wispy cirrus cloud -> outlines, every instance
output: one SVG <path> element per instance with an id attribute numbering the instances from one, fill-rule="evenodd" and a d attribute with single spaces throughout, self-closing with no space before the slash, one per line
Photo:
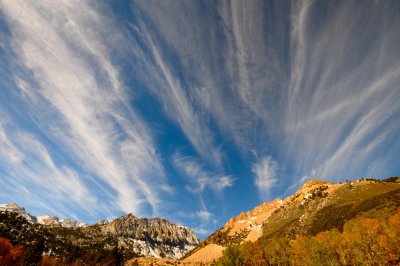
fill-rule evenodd
<path id="1" fill-rule="evenodd" d="M 282 182 L 294 182 L 315 170 L 320 178 L 339 179 L 343 176 L 382 175 L 388 170 L 379 163 L 375 164 L 374 170 L 369 167 L 374 153 L 390 158 L 399 147 L 390 147 L 390 155 L 384 155 L 390 141 L 398 131 L 399 91 L 396 86 L 399 76 L 399 57 L 394 44 L 398 41 L 400 34 L 396 27 L 399 17 L 392 2 L 369 3 L 354 3 L 342 1 L 329 5 L 315 1 L 298 1 L 282 3 L 259 1 L 219 1 L 217 5 L 176 5 L 156 7 L 154 2 L 138 3 L 156 29 L 158 38 L 167 43 L 167 51 L 173 54 L 185 75 L 192 77 L 187 82 L 191 87 L 187 97 L 194 99 L 206 110 L 205 114 L 215 120 L 220 131 L 228 138 L 232 138 L 244 157 L 254 150 L 259 154 L 273 154 L 274 159 L 291 174 L 282 178 Z"/>
<path id="2" fill-rule="evenodd" d="M 217 217 L 215 209 L 219 207 L 226 216 L 248 207 L 255 201 L 237 202 L 236 192 L 251 200 L 258 194 L 261 200 L 279 195 L 285 187 L 295 188 L 308 178 L 321 178 L 335 180 L 360 176 L 383 176 L 397 174 L 400 126 L 399 106 L 400 57 L 397 46 L 400 39 L 400 25 L 399 4 L 395 1 L 376 2 L 266 1 L 211 1 L 193 2 L 155 1 L 150 0 L 116 4 L 72 1 L 61 3 L 5 0 L 1 2 L 0 20 L 7 23 L 0 31 L 0 66 L 6 70 L 0 73 L 0 109 L 18 134 L 29 135 L 46 148 L 57 169 L 67 177 L 68 168 L 78 175 L 83 185 L 92 185 L 107 204 L 114 204 L 123 210 L 143 211 L 154 215 L 160 205 L 181 205 L 161 200 L 168 195 L 188 196 L 196 208 L 182 210 L 192 219 L 200 219 L 197 215 L 210 213 L 209 223 Z M 12 141 L 13 130 L 0 135 L 5 153 L 2 160 L 20 162 L 26 153 Z M 221 205 L 209 207 L 216 197 Z M 228 198 L 233 204 L 225 203 L 222 193 Z M 205 223 L 196 227 L 203 229 L 210 225 Z M 180 155 L 176 150 L 183 151 L 191 156 Z"/>
<path id="3" fill-rule="evenodd" d="M 192 211 L 184 213 L 181 213 L 184 217 L 192 219 L 196 221 L 196 227 L 199 231 L 198 232 L 204 236 L 204 232 L 208 232 L 205 228 L 215 227 L 215 225 L 218 221 L 218 215 L 214 214 L 212 209 L 215 209 L 215 206 L 220 204 L 220 202 L 224 197 L 224 190 L 225 190 L 234 186 L 235 180 L 232 176 L 215 173 L 207 169 L 205 165 L 200 163 L 199 160 L 191 156 L 184 156 L 176 152 L 172 158 L 172 163 L 178 174 L 186 179 L 187 184 L 186 187 L 189 193 L 198 197 L 197 204 L 198 211 Z"/>
<path id="4" fill-rule="evenodd" d="M 161 104 L 164 112 L 169 118 L 177 124 L 198 154 L 205 160 L 216 167 L 221 169 L 223 164 L 223 155 L 215 140 L 215 136 L 212 130 L 208 127 L 209 118 L 200 107 L 197 102 L 192 96 L 191 91 L 190 81 L 185 79 L 177 69 L 178 61 L 171 61 L 170 51 L 166 50 L 162 44 L 165 40 L 165 36 L 156 34 L 156 29 L 151 27 L 147 17 L 142 14 L 146 6 L 144 2 L 134 2 L 139 6 L 133 6 L 132 11 L 138 21 L 137 25 L 131 26 L 138 40 L 132 39 L 133 43 L 131 47 L 133 55 L 140 61 L 140 68 L 135 68 L 140 74 L 140 78 L 145 83 L 146 87 Z M 156 3 L 163 5 L 164 3 Z"/>
<path id="5" fill-rule="evenodd" d="M 196 234 L 204 236 L 206 236 L 210 235 L 213 231 L 209 229 L 201 227 L 194 227 L 193 230 Z"/>
<path id="6" fill-rule="evenodd" d="M 31 115 L 39 127 L 46 132 L 47 136 L 60 144 L 60 148 L 84 168 L 87 174 L 95 179 L 99 178 L 100 186 L 114 194 L 112 199 L 120 210 L 138 213 L 147 212 L 143 206 L 149 205 L 156 214 L 158 210 L 159 200 L 156 186 L 150 186 L 150 179 L 153 184 L 165 185 L 164 170 L 160 162 L 149 131 L 145 124 L 129 104 L 130 95 L 125 88 L 118 69 L 112 59 L 114 41 L 123 40 L 123 36 L 113 23 L 112 19 L 105 18 L 100 12 L 101 7 L 92 5 L 88 2 L 72 1 L 67 4 L 61 3 L 26 1 L 3 1 L 1 4 L 4 15 L 13 33 L 11 43 L 17 57 L 13 63 L 32 72 L 32 78 L 25 78 L 24 86 L 19 86 L 24 95 L 28 96 L 26 102 L 31 110 L 36 110 Z"/>
<path id="7" fill-rule="evenodd" d="M 263 140 L 268 132 L 276 132 L 277 128 L 268 125 L 278 122 L 281 117 L 279 91 L 284 89 L 287 77 L 286 60 L 281 60 L 285 52 L 284 46 L 287 39 L 288 22 L 284 20 L 285 12 L 289 11 L 289 6 L 284 4 L 270 5 L 255 1 L 220 1 L 216 4 L 209 3 L 204 5 L 163 3 L 151 1 L 142 2 L 138 0 L 137 5 L 144 11 L 146 21 L 150 21 L 156 30 L 158 41 L 167 43 L 164 53 L 174 55 L 174 63 L 179 64 L 187 89 L 188 97 L 194 101 L 194 105 L 201 107 L 202 112 L 209 120 L 214 119 L 226 139 L 233 139 L 242 152 L 246 154 L 255 147 L 260 148 L 259 141 Z M 275 23 L 281 27 L 278 31 L 274 29 Z"/>
<path id="8" fill-rule="evenodd" d="M 202 219 L 203 220 L 209 220 L 212 216 L 212 214 L 210 212 L 203 210 L 201 211 L 196 212 L 196 215 Z"/>
<path id="9" fill-rule="evenodd" d="M 393 149 L 386 150 L 388 143 L 399 130 L 397 113 L 400 107 L 396 102 L 400 95 L 396 85 L 400 77 L 399 58 L 392 43 L 400 37 L 400 32 L 394 28 L 399 19 L 396 15 L 389 19 L 388 14 L 393 12 L 389 3 L 381 3 L 374 7 L 371 2 L 360 5 L 347 2 L 341 2 L 328 12 L 326 17 L 317 18 L 318 24 L 310 23 L 317 9 L 328 9 L 312 1 L 298 2 L 294 7 L 292 15 L 293 27 L 291 48 L 294 60 L 291 65 L 291 76 L 287 99 L 287 108 L 283 131 L 285 135 L 284 152 L 288 158 L 295 162 L 295 172 L 299 175 L 314 172 L 314 176 L 337 179 L 343 176 L 381 175 L 387 170 L 384 168 L 372 170 L 367 166 L 374 160 L 372 154 L 383 156 L 387 152 L 394 156 Z"/>
<path id="10" fill-rule="evenodd" d="M 4 125 L 0 125 L 0 166 L 7 171 L 1 180 L 3 192 L 0 199 L 4 200 L 9 198 L 20 200 L 26 198 L 23 202 L 26 207 L 31 207 L 35 209 L 41 206 L 53 213 L 62 217 L 77 217 L 73 210 L 77 211 L 83 209 L 93 213 L 106 211 L 100 207 L 93 208 L 96 204 L 96 198 L 87 186 L 82 181 L 79 175 L 73 170 L 65 166 L 57 166 L 49 152 L 34 136 L 26 133 L 13 130 L 7 132 Z"/>
<path id="11" fill-rule="evenodd" d="M 277 184 L 279 180 L 277 176 L 277 170 L 278 166 L 271 156 L 265 156 L 267 157 L 260 158 L 257 162 L 253 163 L 252 167 L 252 171 L 254 175 L 254 183 L 260 195 L 263 200 L 270 199 L 270 190 Z"/>
<path id="12" fill-rule="evenodd" d="M 208 170 L 200 163 L 194 158 L 190 156 L 183 156 L 176 152 L 172 159 L 173 164 L 177 171 L 187 178 L 190 184 L 188 188 L 190 191 L 202 193 L 206 188 L 208 188 L 217 193 L 221 192 L 224 188 L 232 187 L 234 184 L 234 180 L 231 176 L 227 175 L 222 175 L 213 173 Z"/>

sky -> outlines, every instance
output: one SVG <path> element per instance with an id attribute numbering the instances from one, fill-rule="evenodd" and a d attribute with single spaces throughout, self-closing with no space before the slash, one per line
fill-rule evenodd
<path id="1" fill-rule="evenodd" d="M 288 196 L 310 179 L 320 179 L 336 182 L 362 177 L 383 178 L 400 175 L 400 129 L 400 1 L 207 1 L 167 1 L 0 0 L 0 203 L 17 203 L 35 215 L 46 214 L 93 223 L 102 219 L 112 219 L 127 213 L 142 217 L 162 217 L 190 227 L 202 238 L 223 226 L 228 219 L 274 198 Z"/>

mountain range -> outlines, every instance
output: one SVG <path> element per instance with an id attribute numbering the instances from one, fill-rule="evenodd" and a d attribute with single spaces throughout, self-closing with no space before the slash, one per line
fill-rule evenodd
<path id="1" fill-rule="evenodd" d="M 400 239 L 400 177 L 393 177 L 383 180 L 363 178 L 352 181 L 335 183 L 319 180 L 309 180 L 294 194 L 284 199 L 277 199 L 262 204 L 227 221 L 224 226 L 200 242 L 190 228 L 173 224 L 164 219 L 156 218 L 151 219 L 141 218 L 128 214 L 109 222 L 103 221 L 90 225 L 71 220 L 48 216 L 34 217 L 16 204 L 0 204 L 0 237 L 7 237 L 14 245 L 22 245 L 26 251 L 41 249 L 43 254 L 50 257 L 61 258 L 63 263 L 79 262 L 83 265 L 118 265 L 123 263 L 127 265 L 286 265 L 310 265 L 331 263 L 332 265 L 355 264 L 366 262 L 381 264 L 393 264 L 400 263 L 400 249 L 397 244 Z M 378 251 L 363 251 L 363 245 L 357 246 L 358 241 L 367 241 L 367 246 L 374 240 L 364 240 L 360 235 L 343 254 L 334 254 L 328 258 L 318 249 L 330 241 L 318 242 L 328 235 L 335 235 L 336 241 L 329 250 L 338 250 L 338 243 L 350 243 L 347 238 L 354 233 L 355 228 L 363 228 L 367 223 L 367 227 L 380 228 L 371 238 L 380 239 Z M 298 251 L 296 246 L 300 242 L 304 244 Z M 296 257 L 300 253 L 306 251 L 310 253 Z M 367 253 L 368 257 L 362 257 L 363 252 Z M 307 255 L 310 260 L 302 261 Z M 353 254 L 351 248 L 357 249 Z M 368 224 L 375 223 L 375 227 Z"/>
<path id="2" fill-rule="evenodd" d="M 147 256 L 158 258 L 171 258 L 178 259 L 198 244 L 199 240 L 190 228 L 172 223 L 165 219 L 157 218 L 139 218 L 129 213 L 110 222 L 104 220 L 91 225 L 69 219 L 61 219 L 57 217 L 45 215 L 36 217 L 28 213 L 24 208 L 14 204 L 0 204 L 0 236 L 10 239 L 12 243 L 21 245 L 30 252 L 56 257 L 62 257 L 67 264 L 79 261 L 86 265 L 92 265 L 92 263 L 107 264 L 113 265 L 134 257 Z M 26 258 L 27 262 L 38 258 Z"/>
<path id="3" fill-rule="evenodd" d="M 360 217 L 378 218 L 383 219 L 400 211 L 400 180 L 397 176 L 383 180 L 364 178 L 338 183 L 332 183 L 320 180 L 311 180 L 307 182 L 294 194 L 282 200 L 278 198 L 271 202 L 266 202 L 250 211 L 242 213 L 230 219 L 223 227 L 212 234 L 186 255 L 181 261 L 205 265 L 212 264 L 220 260 L 220 265 L 232 265 L 232 262 L 226 263 L 221 262 L 221 256 L 227 256 L 226 251 L 231 247 L 239 247 L 246 243 L 254 243 L 255 247 L 259 245 L 266 247 L 271 240 L 286 241 L 290 243 L 299 236 L 314 237 L 321 233 L 336 230 L 342 232 L 346 223 Z M 269 262 L 267 257 L 260 260 L 258 265 L 285 265 L 289 264 L 304 265 L 286 261 Z M 254 265 L 255 261 L 249 264 L 239 263 L 237 265 Z M 342 264 L 332 262 L 334 266 Z M 400 256 L 399 248 L 396 255 Z M 397 233 L 400 237 L 400 227 Z M 398 256 L 396 261 L 400 260 Z M 253 249 L 248 247 L 246 249 Z"/>
<path id="4" fill-rule="evenodd" d="M 53 226 L 58 225 L 62 227 L 72 228 L 85 227 L 89 226 L 85 223 L 81 222 L 71 219 L 61 219 L 55 216 L 44 215 L 38 216 L 34 216 L 26 212 L 25 208 L 19 206 L 19 205 L 13 203 L 11 204 L 0 204 L 0 212 L 3 211 L 7 211 L 17 213 L 25 218 L 28 222 L 33 223 L 38 223 L 44 225 Z"/>

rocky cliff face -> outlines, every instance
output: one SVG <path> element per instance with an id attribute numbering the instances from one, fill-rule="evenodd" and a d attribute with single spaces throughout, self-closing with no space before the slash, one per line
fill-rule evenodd
<path id="1" fill-rule="evenodd" d="M 33 216 L 26 212 L 25 208 L 23 208 L 17 205 L 18 204 L 0 204 L 0 212 L 3 211 L 7 211 L 15 213 L 17 213 L 21 216 L 25 218 L 28 222 L 33 223 L 37 223 L 38 221 L 38 219 L 34 216 Z"/>
<path id="2" fill-rule="evenodd" d="M 68 228 L 72 228 L 85 227 L 88 225 L 84 223 L 70 219 L 61 219 L 55 216 L 44 215 L 40 216 L 34 216 L 26 212 L 25 208 L 19 206 L 19 205 L 13 203 L 11 204 L 0 204 L 0 211 L 6 211 L 16 213 L 23 217 L 30 223 L 37 223 L 42 224 L 48 226 L 59 226 Z"/>
<path id="3" fill-rule="evenodd" d="M 157 218 L 150 219 L 144 218 L 138 218 L 131 214 L 126 215 L 118 218 L 108 224 L 101 225 L 102 234 L 110 234 L 117 237 L 119 246 L 126 248 L 129 247 L 133 249 L 136 253 L 146 256 L 174 258 L 179 258 L 192 249 L 199 243 L 199 240 L 190 228 L 170 223 L 168 220 Z"/>
<path id="4" fill-rule="evenodd" d="M 55 216 L 43 215 L 41 216 L 37 216 L 37 222 L 44 225 L 49 226 L 59 226 L 69 228 L 71 228 L 85 227 L 89 226 L 85 223 L 70 219 L 61 219 Z"/>
<path id="5" fill-rule="evenodd" d="M 285 237 L 293 239 L 299 235 L 309 235 L 313 236 L 321 232 L 334 229 L 342 230 L 345 222 L 358 216 L 370 213 L 382 215 L 386 215 L 400 207 L 400 178 L 394 177 L 383 180 L 362 178 L 357 180 L 338 183 L 332 183 L 321 180 L 309 180 L 294 194 L 282 200 L 278 199 L 271 202 L 266 202 L 250 211 L 242 213 L 232 218 L 220 229 L 201 242 L 197 247 L 187 254 L 183 261 L 187 263 L 209 265 L 222 256 L 222 252 L 226 247 L 240 244 L 246 241 L 256 242 L 260 237 L 267 239 L 278 237 Z"/>
<path id="6" fill-rule="evenodd" d="M 42 229 L 49 233 L 48 242 L 52 242 L 52 237 L 58 238 L 62 237 L 65 238 L 65 242 L 80 246 L 95 245 L 105 248 L 115 247 L 123 258 L 127 258 L 137 256 L 149 256 L 159 258 L 180 258 L 196 246 L 199 242 L 198 238 L 189 227 L 182 226 L 174 224 L 165 219 L 155 218 L 150 219 L 146 218 L 138 218 L 131 214 L 120 217 L 111 222 L 103 220 L 89 226 L 84 223 L 69 219 L 61 219 L 54 216 L 44 215 L 36 217 L 31 215 L 23 208 L 15 204 L 2 204 L 0 207 L 0 212 L 7 212 L 14 213 L 23 218 L 30 224 L 44 226 L 42 227 L 35 227 L 39 233 Z M 49 246 L 48 250 L 56 250 L 56 248 Z M 16 230 L 14 234 L 19 234 Z"/>
<path id="7" fill-rule="evenodd" d="M 103 227 L 105 232 L 114 234 L 123 237 L 131 237 L 137 239 L 144 239 L 148 238 L 155 242 L 167 243 L 171 245 L 194 245 L 198 244 L 198 239 L 189 227 L 182 226 L 170 223 L 167 219 L 154 218 L 150 219 L 144 218 L 138 218 L 131 214 L 126 215 L 116 219 L 109 224 Z"/>

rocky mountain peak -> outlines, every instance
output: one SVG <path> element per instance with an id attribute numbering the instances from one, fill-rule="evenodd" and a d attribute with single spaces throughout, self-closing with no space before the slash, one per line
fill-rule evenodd
<path id="1" fill-rule="evenodd" d="M 128 214 L 116 219 L 103 227 L 103 231 L 120 236 L 129 237 L 140 240 L 161 243 L 167 243 L 173 245 L 195 245 L 199 243 L 199 239 L 194 234 L 190 228 L 174 224 L 165 219 L 157 218 L 139 218 L 131 214 Z"/>
<path id="2" fill-rule="evenodd" d="M 165 219 L 157 218 L 139 218 L 130 213 L 114 220 L 110 223 L 101 225 L 101 230 L 103 234 L 109 234 L 119 238 L 119 245 L 124 246 L 131 246 L 135 252 L 146 256 L 176 258 L 179 258 L 199 243 L 198 237 L 194 234 L 190 228 L 174 224 Z"/>
<path id="3" fill-rule="evenodd" d="M 266 202 L 262 204 L 247 212 L 242 212 L 237 216 L 230 219 L 224 226 L 222 230 L 228 232 L 228 235 L 232 235 L 239 234 L 244 231 L 248 232 L 245 238 L 246 241 L 254 241 L 260 237 L 262 232 L 261 227 L 263 223 L 282 203 L 282 199 L 276 199 L 271 202 Z"/>
<path id="4" fill-rule="evenodd" d="M 44 215 L 38 216 L 37 217 L 32 215 L 27 212 L 26 212 L 25 208 L 21 207 L 14 203 L 10 203 L 12 204 L 0 204 L 0 211 L 6 211 L 16 213 L 25 218 L 28 222 L 33 223 L 37 223 L 42 224 L 48 226 L 58 226 L 72 228 L 82 227 L 86 227 L 88 225 L 84 223 L 70 219 L 61 219 L 55 216 Z"/>
<path id="5" fill-rule="evenodd" d="M 309 180 L 292 195 L 283 200 L 282 206 L 283 208 L 287 206 L 295 203 L 299 203 L 303 204 L 307 201 L 314 199 L 312 198 L 326 197 L 334 191 L 341 186 L 341 184 L 333 183 L 322 180 Z"/>
<path id="6" fill-rule="evenodd" d="M 52 225 L 59 224 L 59 218 L 54 216 L 44 215 L 40 215 L 42 216 L 38 216 L 37 215 L 38 223 L 46 225 Z"/>
<path id="7" fill-rule="evenodd" d="M 237 245 L 246 241 L 253 242 L 263 236 L 265 240 L 278 236 L 284 238 L 294 238 L 298 235 L 309 235 L 314 236 L 321 232 L 335 229 L 342 230 L 345 223 L 361 214 L 373 214 L 390 213 L 400 206 L 400 181 L 396 176 L 382 180 L 367 178 L 362 178 L 355 180 L 338 183 L 333 183 L 321 180 L 309 180 L 293 194 L 282 200 L 278 199 L 271 202 L 266 202 L 247 212 L 243 212 L 229 220 L 224 227 L 212 234 L 184 258 L 183 262 L 192 265 L 212 265 L 213 261 L 221 257 L 224 249 L 229 246 Z"/>
<path id="8" fill-rule="evenodd" d="M 39 222 L 35 216 L 33 216 L 26 212 L 25 208 L 21 207 L 18 205 L 14 203 L 10 203 L 12 204 L 0 204 L 0 211 L 5 211 L 17 213 L 25 218 L 28 222 L 33 223 Z"/>
<path id="9" fill-rule="evenodd" d="M 93 226 L 99 226 L 108 225 L 109 223 L 109 221 L 105 219 L 104 219 L 102 220 L 101 220 L 95 223 Z"/>
<path id="10" fill-rule="evenodd" d="M 69 228 L 71 228 L 85 227 L 89 226 L 85 223 L 71 219 L 60 219 L 59 217 L 46 215 L 41 215 L 43 216 L 37 216 L 37 222 L 44 225 L 49 226 L 59 226 Z"/>
<path id="11" fill-rule="evenodd" d="M 119 220 L 135 220 L 140 219 L 131 213 L 127 213 L 129 214 L 126 214 L 116 219 Z"/>
<path id="12" fill-rule="evenodd" d="M 179 258 L 195 247 L 199 242 L 198 238 L 189 227 L 174 224 L 165 219 L 157 218 L 139 218 L 130 213 L 120 217 L 110 222 L 103 220 L 89 226 L 84 223 L 69 219 L 61 219 L 55 216 L 45 215 L 35 217 L 27 213 L 25 209 L 15 204 L 0 204 L 0 211 L 16 213 L 20 216 L 23 216 L 33 227 L 40 223 L 46 227 L 36 227 L 40 230 L 54 230 L 55 233 L 59 232 L 59 227 L 72 228 L 77 230 L 65 231 L 69 233 L 78 232 L 78 236 L 74 236 L 71 238 L 82 237 L 80 241 L 86 245 L 94 244 L 89 241 L 104 243 L 104 248 L 108 249 L 110 245 L 115 245 L 124 256 L 145 256 L 175 258 Z"/>

